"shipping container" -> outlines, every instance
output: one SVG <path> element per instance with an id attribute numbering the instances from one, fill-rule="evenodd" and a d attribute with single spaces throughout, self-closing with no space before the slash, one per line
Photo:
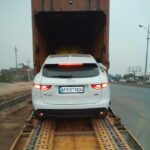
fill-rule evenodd
<path id="1" fill-rule="evenodd" d="M 46 57 L 51 54 L 81 53 L 82 54 L 90 54 L 95 57 L 96 61 L 103 63 L 109 69 L 109 0 L 32 0 L 32 13 L 33 35 L 33 45 L 34 63 L 35 73 L 39 72 L 40 69 Z"/>

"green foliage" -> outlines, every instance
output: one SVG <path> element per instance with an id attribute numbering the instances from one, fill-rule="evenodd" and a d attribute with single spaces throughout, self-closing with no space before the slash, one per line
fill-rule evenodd
<path id="1" fill-rule="evenodd" d="M 7 73 L 4 73 L 0 75 L 0 82 L 12 82 L 13 80 L 13 78 L 11 74 Z"/>
<path id="2" fill-rule="evenodd" d="M 26 74 L 23 78 L 24 81 L 28 81 L 28 76 Z"/>
<path id="3" fill-rule="evenodd" d="M 135 75 L 131 73 L 132 74 L 127 74 L 123 76 L 124 79 L 135 78 Z"/>

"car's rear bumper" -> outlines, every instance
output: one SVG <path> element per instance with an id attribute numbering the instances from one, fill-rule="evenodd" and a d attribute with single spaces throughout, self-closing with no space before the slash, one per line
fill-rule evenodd
<path id="1" fill-rule="evenodd" d="M 106 116 L 107 112 L 108 109 L 106 108 L 97 108 L 95 109 L 67 109 L 69 110 L 63 109 L 65 110 L 61 109 L 57 110 L 58 109 L 39 109 L 35 111 L 36 116 L 40 116 L 41 113 L 42 115 L 42 117 L 49 117 L 47 116 L 56 117 L 72 117 L 70 118 L 75 117 L 86 117 L 101 116 Z"/>

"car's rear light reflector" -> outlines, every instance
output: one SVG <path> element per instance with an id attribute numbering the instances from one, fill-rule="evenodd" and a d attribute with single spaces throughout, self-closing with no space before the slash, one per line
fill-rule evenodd
<path id="1" fill-rule="evenodd" d="M 37 89 L 45 91 L 50 90 L 51 86 L 52 85 L 44 85 L 34 84 L 34 88 Z"/>
<path id="2" fill-rule="evenodd" d="M 63 67 L 64 65 L 64 67 L 77 66 L 82 66 L 84 64 L 71 64 L 68 63 L 64 64 L 60 64 L 58 65 Z"/>
<path id="3" fill-rule="evenodd" d="M 108 83 L 104 83 L 102 84 L 93 84 L 91 85 L 93 89 L 100 90 L 98 89 L 106 88 L 108 85 Z"/>
<path id="4" fill-rule="evenodd" d="M 43 111 L 42 113 L 41 111 L 38 115 L 41 117 L 45 116 L 44 115 Z"/>

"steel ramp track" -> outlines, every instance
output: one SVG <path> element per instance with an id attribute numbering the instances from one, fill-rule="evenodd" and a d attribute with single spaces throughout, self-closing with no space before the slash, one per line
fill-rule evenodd
<path id="1" fill-rule="evenodd" d="M 118 148 L 109 132 L 106 130 L 104 123 L 102 123 L 102 121 L 98 119 L 91 119 L 92 124 L 97 138 L 97 140 L 99 144 L 100 150 L 118 150 Z"/>
<path id="2" fill-rule="evenodd" d="M 93 125 L 93 127 L 95 131 L 95 133 L 97 137 L 97 139 L 99 143 L 100 149 L 105 150 L 129 150 L 131 149 L 123 138 L 121 134 L 117 131 L 117 129 L 113 124 L 109 118 L 107 117 L 108 118 L 101 120 L 103 119 L 91 119 L 91 121 Z"/>
<path id="3" fill-rule="evenodd" d="M 108 130 L 113 138 L 119 149 L 120 150 L 128 150 L 132 149 L 128 146 L 127 142 L 126 142 L 121 134 L 113 124 L 111 120 L 107 117 L 104 121 L 103 119 L 103 123 L 107 126 L 105 128 Z"/>
<path id="4" fill-rule="evenodd" d="M 108 118 L 104 119 L 92 118 L 91 121 L 94 132 L 94 135 L 92 131 L 88 132 L 86 131 L 78 132 L 74 131 L 68 132 L 63 132 L 55 133 L 55 124 L 56 124 L 54 120 L 47 120 L 43 122 L 41 126 L 40 125 L 38 126 L 32 131 L 28 141 L 26 150 L 53 150 L 54 143 L 54 139 L 56 135 L 59 136 L 68 136 L 68 135 L 72 136 L 76 135 L 77 136 L 84 136 L 87 134 L 96 136 L 96 140 L 98 141 L 99 147 L 100 150 L 130 150 L 129 146 L 127 144 L 124 140 L 121 135 L 113 125 L 111 121 Z"/>
<path id="5" fill-rule="evenodd" d="M 18 135 L 13 144 L 11 148 L 11 150 L 143 150 L 143 149 L 135 140 L 129 133 L 125 128 L 121 130 L 120 131 L 116 125 L 116 117 L 112 115 L 108 115 L 105 119 L 97 118 L 80 118 L 72 119 L 74 118 L 66 119 L 65 118 L 59 119 L 48 119 L 44 121 L 38 121 L 32 114 L 19 135 Z M 130 135 L 128 139 L 127 140 L 125 135 L 125 138 L 122 133 L 122 130 Z"/>
<path id="6" fill-rule="evenodd" d="M 54 132 L 55 128 L 54 123 L 54 121 L 51 121 L 47 120 L 43 122 L 41 126 L 39 125 L 35 128 L 36 129 L 32 131 L 28 141 L 27 144 L 27 148 L 24 150 L 52 150 L 53 146 Z"/>

